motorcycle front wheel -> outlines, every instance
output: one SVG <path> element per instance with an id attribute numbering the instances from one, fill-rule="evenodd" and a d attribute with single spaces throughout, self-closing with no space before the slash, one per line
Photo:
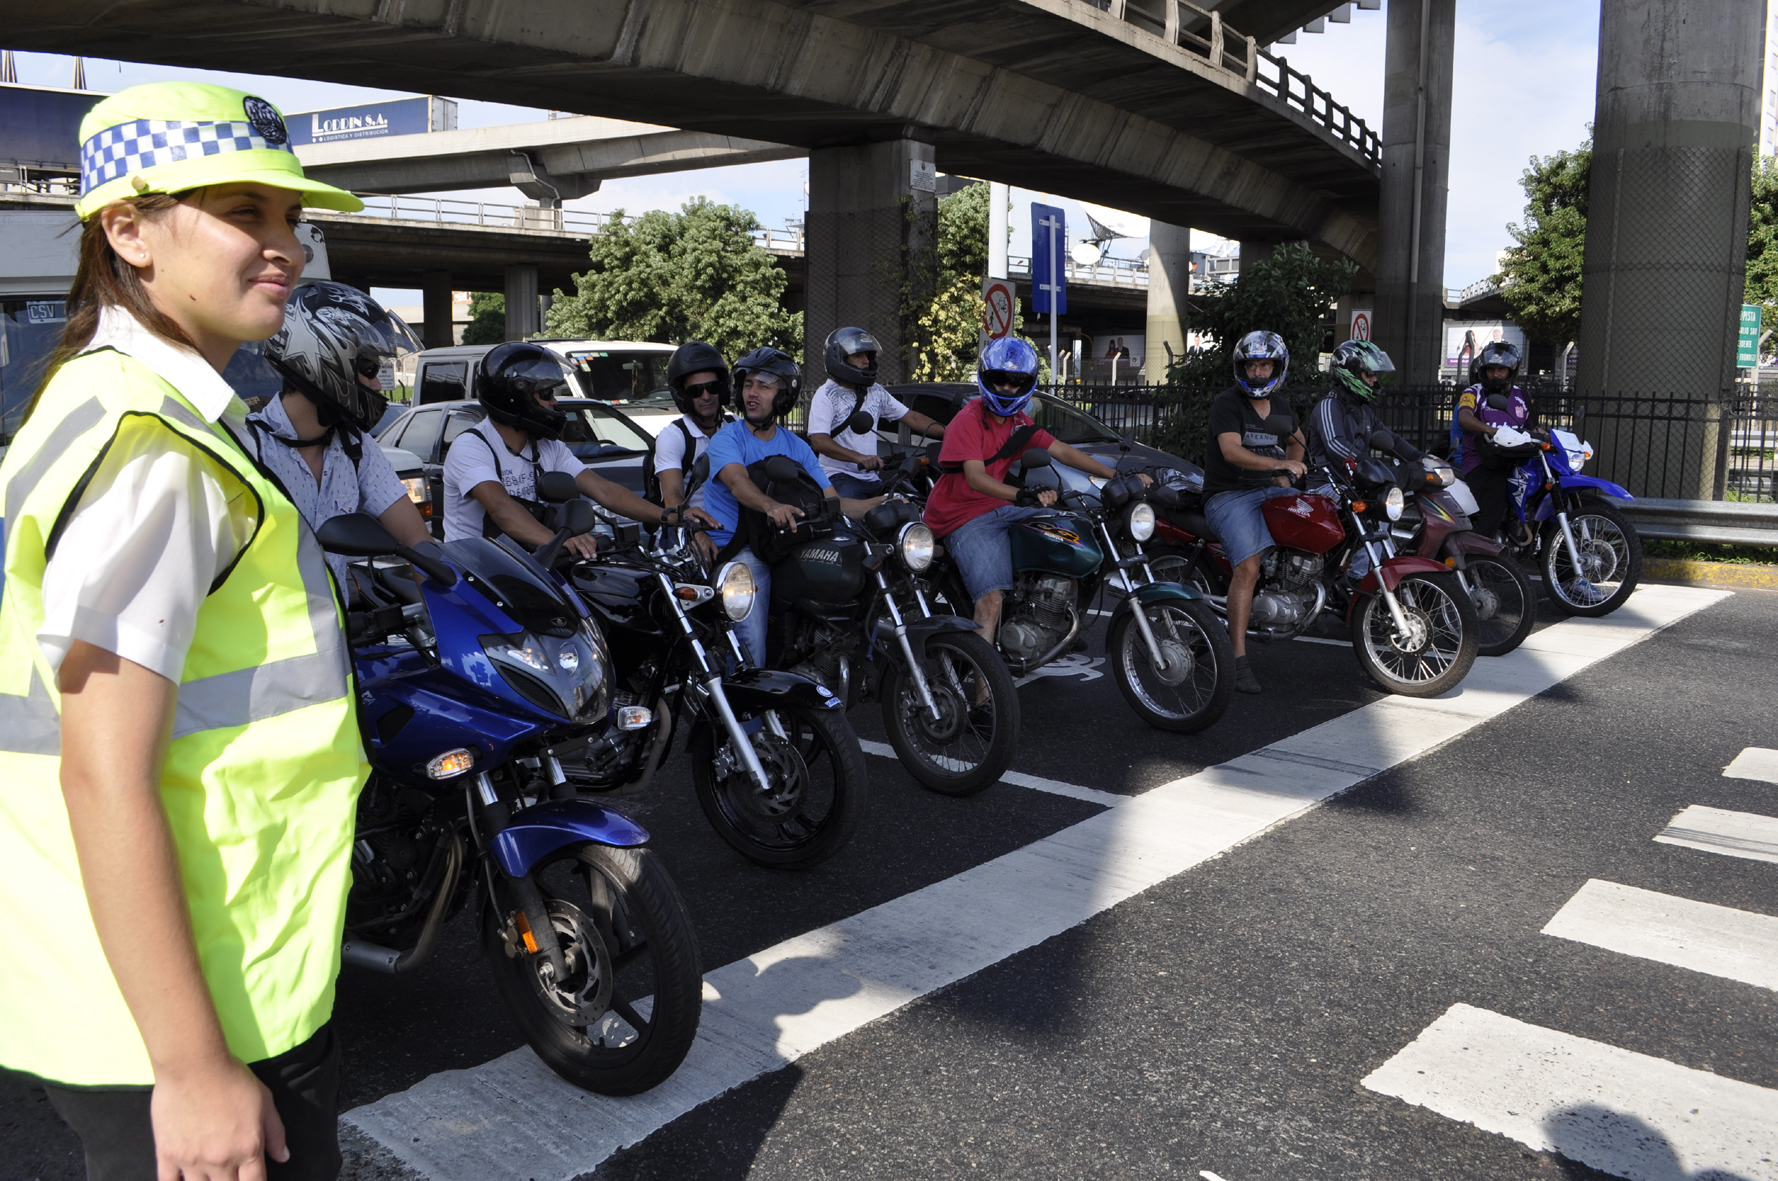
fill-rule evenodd
<path id="1" fill-rule="evenodd" d="M 1535 621 L 1537 594 L 1523 568 L 1503 551 L 1497 555 L 1468 555 L 1462 577 L 1467 582 L 1478 623 L 1478 656 L 1501 657 L 1516 649 L 1528 635 Z"/>
<path id="2" fill-rule="evenodd" d="M 689 1051 L 700 1023 L 702 996 L 701 968 L 694 933 L 677 889 L 653 853 L 646 849 L 620 849 L 590 843 L 558 850 L 532 868 L 569 970 L 559 981 L 546 955 L 530 950 L 525 933 L 512 914 L 499 914 L 490 900 L 483 904 L 482 941 L 502 1000 L 526 1041 L 551 1070 L 575 1085 L 603 1095 L 634 1095 L 657 1086 L 673 1073 Z"/>
<path id="3" fill-rule="evenodd" d="M 842 711 L 807 707 L 790 707 L 774 711 L 785 735 L 776 734 L 763 711 L 753 716 L 737 711 L 767 777 L 767 790 L 762 790 L 730 745 L 727 733 L 712 725 L 700 726 L 690 750 L 694 788 L 705 815 L 720 836 L 746 858 L 766 867 L 804 869 L 830 858 L 851 838 L 862 818 L 867 802 L 866 769 L 858 740 Z"/>
<path id="4" fill-rule="evenodd" d="M 921 667 L 939 715 L 935 718 L 922 699 L 910 672 L 898 659 L 890 664 L 884 675 L 881 697 L 885 729 L 901 763 L 925 788 L 956 797 L 976 794 L 998 780 L 1010 765 L 1018 740 L 1020 717 L 1016 686 L 1000 655 L 978 633 L 945 631 L 928 637 Z"/>
<path id="5" fill-rule="evenodd" d="M 1386 691 L 1406 696 L 1435 697 L 1457 686 L 1467 674 L 1477 654 L 1477 623 L 1473 603 L 1452 574 L 1407 574 L 1393 591 L 1409 628 L 1402 634 L 1381 591 L 1365 594 L 1352 612 L 1351 636 L 1360 664 L 1373 682 Z"/>
<path id="6" fill-rule="evenodd" d="M 1587 617 L 1605 616 L 1620 607 L 1633 591 L 1639 579 L 1643 548 L 1637 530 L 1616 510 L 1596 502 L 1586 502 L 1568 514 L 1581 565 L 1577 570 L 1558 521 L 1552 520 L 1544 524 L 1541 540 L 1541 571 L 1545 587 L 1555 605 L 1566 614 Z"/>
<path id="7" fill-rule="evenodd" d="M 1232 698 L 1235 658 L 1227 629 L 1209 608 L 1202 603 L 1174 601 L 1142 608 L 1164 658 L 1164 667 L 1157 667 L 1132 611 L 1123 612 L 1114 620 L 1107 644 L 1119 689 L 1132 709 L 1152 727 L 1178 733 L 1195 733 L 1208 727 L 1224 715 Z"/>

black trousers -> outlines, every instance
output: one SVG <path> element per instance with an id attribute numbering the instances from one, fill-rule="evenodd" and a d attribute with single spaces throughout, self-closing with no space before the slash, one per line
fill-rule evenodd
<path id="1" fill-rule="evenodd" d="M 285 1164 L 266 1158 L 268 1181 L 334 1181 L 342 1167 L 337 1131 L 340 1055 L 338 1039 L 329 1023 L 304 1043 L 276 1057 L 248 1064 L 270 1091 L 286 1132 L 290 1158 Z M 152 1087 L 74 1089 L 46 1083 L 45 1087 L 50 1103 L 82 1140 L 89 1181 L 156 1181 L 157 1168 L 150 1112 Z"/>
<path id="2" fill-rule="evenodd" d="M 1491 467 L 1484 463 L 1462 477 L 1477 501 L 1478 510 L 1471 523 L 1477 534 L 1492 535 L 1499 530 L 1507 509 L 1511 469 Z"/>

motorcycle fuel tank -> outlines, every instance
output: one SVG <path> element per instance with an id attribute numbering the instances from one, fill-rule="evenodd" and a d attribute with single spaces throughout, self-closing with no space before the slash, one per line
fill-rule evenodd
<path id="1" fill-rule="evenodd" d="M 1015 521 L 1009 530 L 1012 562 L 1015 572 L 1036 571 L 1055 574 L 1070 578 L 1083 578 L 1097 570 L 1104 557 L 1095 542 L 1091 523 L 1084 519 L 1059 512 Z"/>
<path id="2" fill-rule="evenodd" d="M 772 570 L 772 599 L 783 604 L 804 600 L 827 604 L 846 604 L 856 598 L 864 585 L 866 548 L 864 540 L 849 532 L 841 531 L 830 537 L 818 539 L 802 545 Z"/>
<path id="3" fill-rule="evenodd" d="M 1337 504 L 1329 498 L 1315 493 L 1294 493 L 1288 496 L 1279 496 L 1263 502 L 1262 515 L 1274 541 L 1281 547 L 1317 554 L 1327 553 L 1343 542 L 1347 533 L 1339 518 Z"/>

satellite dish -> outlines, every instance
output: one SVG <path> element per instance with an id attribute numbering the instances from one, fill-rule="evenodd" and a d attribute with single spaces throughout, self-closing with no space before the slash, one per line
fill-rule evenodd
<path id="1" fill-rule="evenodd" d="M 1075 244 L 1070 251 L 1070 256 L 1077 265 L 1084 266 L 1092 266 L 1097 264 L 1102 256 L 1102 247 L 1090 241 L 1082 241 Z"/>

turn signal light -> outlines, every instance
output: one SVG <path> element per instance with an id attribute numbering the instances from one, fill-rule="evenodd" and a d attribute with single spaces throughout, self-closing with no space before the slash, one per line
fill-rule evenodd
<path id="1" fill-rule="evenodd" d="M 1352 510 L 1356 513 L 1362 514 L 1367 511 L 1368 507 L 1367 502 L 1360 500 L 1355 500 L 1352 504 Z"/>
<path id="2" fill-rule="evenodd" d="M 471 769 L 475 760 L 474 754 L 467 749 L 459 748 L 438 755 L 427 764 L 426 771 L 429 778 L 439 780 L 455 777 Z"/>
<path id="3" fill-rule="evenodd" d="M 1448 568 L 1454 570 L 1456 567 L 1456 561 L 1454 557 L 1449 557 L 1445 559 L 1443 564 Z"/>
<path id="4" fill-rule="evenodd" d="M 631 731 L 645 728 L 653 722 L 652 709 L 640 706 L 621 706 L 617 712 L 617 728 L 622 731 Z"/>
<path id="5" fill-rule="evenodd" d="M 688 586 L 679 586 L 675 592 L 678 598 L 687 601 L 692 601 L 698 598 L 698 593 L 696 588 Z"/>

